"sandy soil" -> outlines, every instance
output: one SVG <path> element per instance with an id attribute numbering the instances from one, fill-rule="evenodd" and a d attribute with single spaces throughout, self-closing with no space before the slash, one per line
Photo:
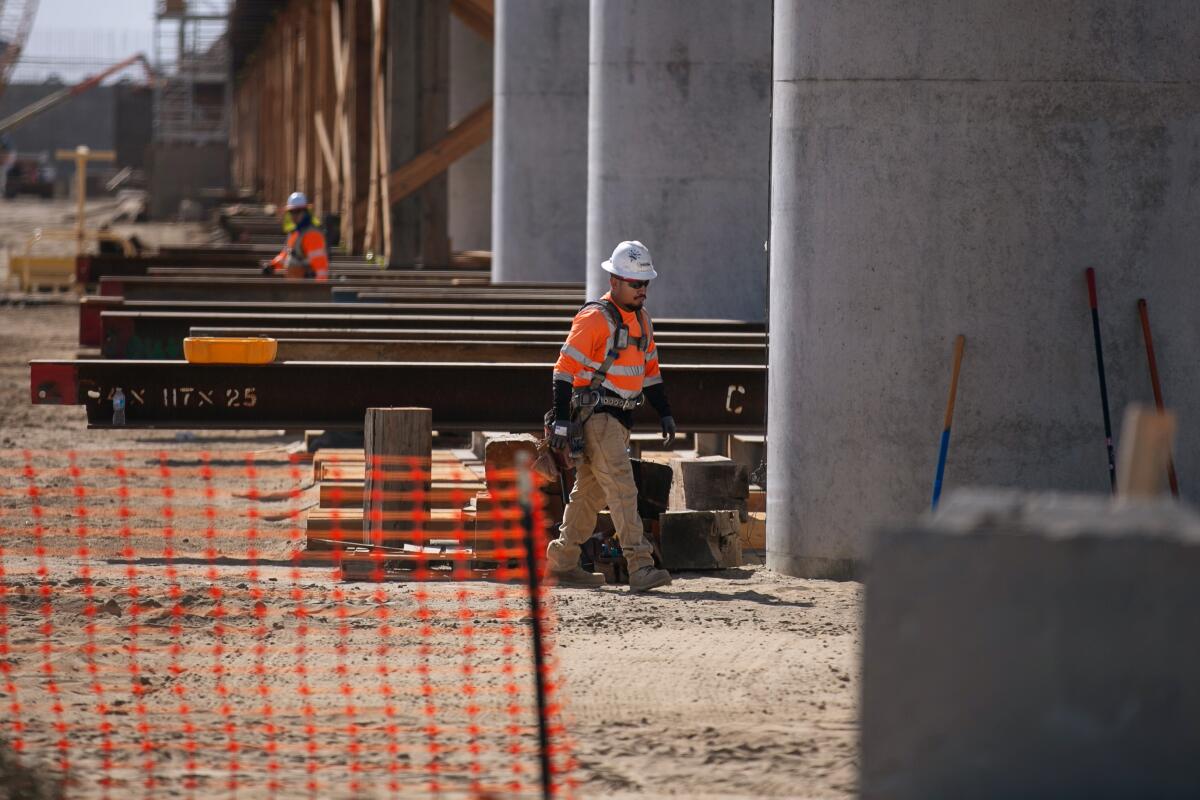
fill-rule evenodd
<path id="1" fill-rule="evenodd" d="M 382 796 L 427 792 L 436 780 L 446 797 L 464 792 L 473 774 L 500 790 L 515 776 L 525 794 L 535 790 L 524 602 L 518 586 L 496 582 L 341 584 L 329 567 L 294 561 L 298 511 L 314 501 L 308 470 L 288 464 L 289 438 L 260 433 L 175 435 L 161 432 L 85 430 L 82 409 L 29 406 L 27 359 L 73 356 L 78 316 L 71 306 L 0 307 L 0 522 L 7 657 L 0 659 L 0 693 L 22 704 L 16 727 L 9 706 L 0 707 L 0 739 L 23 741 L 27 762 L 54 764 L 65 731 L 76 796 L 217 796 L 235 779 L 239 796 Z M 856 782 L 860 585 L 791 579 L 750 566 L 715 574 L 681 574 L 668 590 L 634 597 L 622 588 L 553 590 L 555 674 L 566 681 L 562 697 L 580 797 L 850 797 Z M 216 476 L 206 484 L 199 454 L 205 450 L 256 452 L 257 472 L 250 478 L 239 459 L 216 462 Z M 36 525 L 24 471 L 23 448 L 34 448 L 42 528 Z M 129 499 L 122 501 L 110 451 L 127 450 Z M 159 450 L 168 450 L 173 498 L 164 499 Z M 81 450 L 79 478 L 62 469 L 68 449 Z M 84 537 L 73 491 L 88 488 Z M 208 509 L 217 533 L 205 535 Z M 35 553 L 39 529 L 46 555 Z M 87 540 L 88 559 L 75 552 Z"/>
<path id="2" fill-rule="evenodd" d="M 55 234 L 68 234 L 74 231 L 77 204 L 71 199 L 46 200 L 22 196 L 7 200 L 0 199 L 0 287 L 4 284 L 8 274 L 8 257 L 24 253 L 35 230 L 41 229 L 49 234 L 48 238 L 38 243 L 33 251 L 37 255 L 68 255 L 73 252 L 74 245 L 71 236 L 54 239 Z M 105 197 L 88 200 L 85 209 L 89 230 L 107 224 L 114 234 L 125 236 L 136 234 L 144 244 L 152 248 L 162 245 L 201 242 L 212 238 L 208 227 L 197 223 L 126 223 L 113 221 L 118 215 L 120 203 L 114 198 Z"/>

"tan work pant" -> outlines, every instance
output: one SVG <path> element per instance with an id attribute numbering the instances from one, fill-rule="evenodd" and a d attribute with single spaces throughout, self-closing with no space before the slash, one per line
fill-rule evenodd
<path id="1" fill-rule="evenodd" d="M 653 563 L 651 546 L 644 536 L 643 525 L 637 509 L 637 490 L 628 453 L 629 432 L 622 423 L 610 414 L 594 413 L 586 421 L 583 429 L 585 446 L 583 457 L 577 468 L 575 484 L 564 512 L 559 538 L 549 543 L 547 557 L 549 570 L 562 572 L 579 565 L 580 545 L 594 533 L 598 512 L 607 504 L 630 573 Z"/>

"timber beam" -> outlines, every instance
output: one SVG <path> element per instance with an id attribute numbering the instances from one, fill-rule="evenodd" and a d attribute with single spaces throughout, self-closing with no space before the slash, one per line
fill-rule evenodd
<path id="1" fill-rule="evenodd" d="M 197 429 L 361 428 L 366 408 L 402 406 L 432 407 L 436 430 L 540 430 L 549 395 L 549 367 L 545 364 L 416 363 L 404 362 L 357 363 L 287 362 L 256 366 L 202 366 L 180 361 L 77 361 L 35 361 L 30 364 L 31 401 L 40 405 L 84 405 L 90 428 L 113 428 L 112 396 L 119 387 L 126 397 L 126 424 L 128 428 Z M 765 419 L 767 374 L 765 366 L 678 366 L 665 375 L 675 417 L 688 432 L 762 433 Z M 645 406 L 634 413 L 636 429 L 658 430 L 654 412 Z"/>
<path id="2" fill-rule="evenodd" d="M 450 0 L 450 11 L 463 23 L 482 38 L 490 42 L 494 40 L 495 15 L 494 8 L 494 0 Z"/>

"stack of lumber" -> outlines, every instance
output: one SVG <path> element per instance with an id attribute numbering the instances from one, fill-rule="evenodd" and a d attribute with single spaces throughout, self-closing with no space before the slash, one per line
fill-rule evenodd
<path id="1" fill-rule="evenodd" d="M 364 534 L 364 495 L 366 479 L 366 457 L 363 449 L 322 449 L 313 458 L 313 472 L 319 495 L 319 505 L 309 512 L 306 523 L 307 551 L 347 561 L 409 561 L 414 567 L 419 561 L 432 570 L 439 565 L 456 567 L 456 576 L 481 577 L 504 562 L 511 566 L 522 553 L 521 513 L 511 496 L 512 486 L 499 486 L 500 500 L 486 482 L 485 474 L 511 467 L 515 440 L 525 441 L 523 437 L 501 437 L 502 441 L 487 450 L 491 460 L 484 462 L 468 449 L 439 449 L 432 452 L 431 479 L 424 506 L 401 514 L 387 530 Z M 546 518 L 553 525 L 558 519 L 548 510 Z"/>

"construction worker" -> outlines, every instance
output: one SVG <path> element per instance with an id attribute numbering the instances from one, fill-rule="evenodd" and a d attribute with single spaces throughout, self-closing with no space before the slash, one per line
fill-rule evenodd
<path id="1" fill-rule="evenodd" d="M 287 245 L 271 262 L 266 272 L 286 272 L 287 278 L 314 278 L 318 280 L 328 280 L 328 259 L 325 237 L 312 213 L 306 194 L 297 191 L 289 195 L 285 208 L 283 228 L 288 234 Z"/>
<path id="2" fill-rule="evenodd" d="M 561 453 L 568 453 L 577 463 L 577 472 L 558 538 L 547 545 L 548 572 L 562 585 L 597 586 L 605 583 L 604 575 L 586 571 L 579 566 L 581 546 L 594 532 L 598 513 L 607 503 L 627 565 L 631 591 L 645 591 L 671 583 L 670 573 L 654 566 L 651 544 L 646 540 L 637 506 L 637 491 L 628 452 L 633 409 L 647 399 L 660 416 L 665 445 L 672 443 L 676 429 L 661 376 L 651 320 L 644 304 L 650 281 L 657 276 L 648 249 L 638 241 L 622 241 L 609 259 L 600 266 L 610 274 L 610 291 L 599 300 L 585 304 L 575 316 L 571 330 L 555 364 L 553 377 L 554 419 L 549 445 Z"/>

